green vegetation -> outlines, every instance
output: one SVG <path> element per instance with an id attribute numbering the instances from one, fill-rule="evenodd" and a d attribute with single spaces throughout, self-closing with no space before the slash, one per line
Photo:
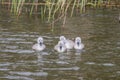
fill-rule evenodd
<path id="1" fill-rule="evenodd" d="M 76 9 L 81 13 L 85 12 L 86 7 L 89 6 L 95 7 L 100 6 L 101 6 L 107 3 L 107 4 L 111 2 L 113 0 L 0 0 L 0 2 L 2 5 L 3 6 L 9 5 L 8 6 L 10 11 L 14 13 L 14 14 L 19 16 L 22 13 L 26 11 L 30 13 L 28 14 L 31 15 L 34 13 L 40 13 L 41 17 L 41 19 L 43 19 L 47 18 L 48 20 L 49 21 L 54 20 L 54 22 L 62 18 L 62 17 L 66 18 L 67 13 L 69 12 L 69 13 L 71 17 L 74 13 Z"/>

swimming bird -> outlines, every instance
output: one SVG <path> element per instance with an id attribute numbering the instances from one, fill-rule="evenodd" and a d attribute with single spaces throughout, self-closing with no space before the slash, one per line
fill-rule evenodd
<path id="1" fill-rule="evenodd" d="M 78 50 L 82 50 L 84 48 L 84 44 L 82 43 L 81 42 L 81 38 L 79 37 L 77 37 L 75 38 L 74 49 Z"/>
<path id="2" fill-rule="evenodd" d="M 54 48 L 57 52 L 62 53 L 66 51 L 66 47 L 63 41 L 59 41 L 57 45 L 56 44 Z"/>
<path id="3" fill-rule="evenodd" d="M 38 37 L 37 42 L 37 43 L 32 46 L 32 50 L 33 49 L 37 51 L 43 51 L 46 47 L 43 43 L 44 41 L 42 37 Z"/>
<path id="4" fill-rule="evenodd" d="M 60 36 L 60 41 L 63 41 L 67 49 L 68 50 L 73 49 L 74 43 L 72 40 L 67 39 L 63 36 Z"/>

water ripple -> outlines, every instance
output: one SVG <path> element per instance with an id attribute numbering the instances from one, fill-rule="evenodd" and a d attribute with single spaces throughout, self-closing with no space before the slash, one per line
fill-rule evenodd
<path id="1" fill-rule="evenodd" d="M 48 76 L 48 73 L 46 72 L 18 72 L 10 71 L 9 73 L 13 75 L 16 74 L 22 76 Z"/>
<path id="2" fill-rule="evenodd" d="M 13 49 L 17 49 L 18 47 L 19 46 L 7 45 L 6 48 Z"/>
<path id="3" fill-rule="evenodd" d="M 13 50 L 3 49 L 5 50 L 1 50 L 1 52 L 5 52 L 18 53 L 33 53 L 35 51 L 31 50 L 20 50 L 22 49 Z"/>
<path id="4" fill-rule="evenodd" d="M 86 64 L 93 65 L 97 65 L 110 66 L 115 66 L 115 64 L 109 63 L 101 63 L 89 62 L 84 63 Z"/>
<path id="5" fill-rule="evenodd" d="M 25 39 L 19 38 L 0 38 L 1 41 L 5 40 L 8 41 L 25 41 Z"/>
<path id="6" fill-rule="evenodd" d="M 115 66 L 115 64 L 109 63 L 104 63 L 99 65 L 108 66 L 110 67 L 111 66 Z"/>
<path id="7" fill-rule="evenodd" d="M 5 66 L 8 66 L 12 64 L 13 63 L 5 62 L 4 63 L 0 63 L 0 67 L 3 66 L 1 67 Z"/>
<path id="8" fill-rule="evenodd" d="M 9 79 L 14 80 L 12 79 L 19 80 L 34 80 L 34 79 L 26 77 L 20 76 L 13 76 L 9 75 L 2 78 L 5 78 Z"/>
<path id="9" fill-rule="evenodd" d="M 94 62 L 87 62 L 84 64 L 94 65 L 96 63 Z"/>
<path id="10" fill-rule="evenodd" d="M 43 68 L 43 70 L 66 70 L 64 71 L 69 70 L 75 70 L 76 71 L 80 69 L 80 68 L 76 66 L 74 67 L 62 68 Z"/>
<path id="11" fill-rule="evenodd" d="M 26 42 L 20 41 L 18 42 L 18 41 L 14 43 L 21 44 L 32 44 L 34 42 Z"/>
<path id="12" fill-rule="evenodd" d="M 70 64 L 68 62 L 62 61 L 59 61 L 55 63 L 59 64 Z"/>
<path id="13" fill-rule="evenodd" d="M 11 69 L 4 68 L 0 68 L 0 71 L 9 71 Z"/>

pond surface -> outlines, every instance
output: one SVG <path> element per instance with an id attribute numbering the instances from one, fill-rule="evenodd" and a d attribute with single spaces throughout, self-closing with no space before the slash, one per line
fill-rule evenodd
<path id="1" fill-rule="evenodd" d="M 14 16 L 5 11 L 0 12 L 0 80 L 120 80 L 120 24 L 118 21 L 118 15 L 119 11 L 116 9 L 107 9 L 101 10 L 103 9 L 99 10 L 88 10 L 85 14 L 79 15 L 75 17 L 69 18 L 67 18 L 66 23 L 64 27 L 63 26 L 62 28 L 60 23 L 56 23 L 58 24 L 54 26 L 54 28 L 47 24 L 42 23 L 38 18 L 31 18 L 25 15 L 20 16 L 18 19 Z M 53 49 L 54 45 L 57 44 L 60 35 L 63 35 L 68 38 L 74 40 L 75 37 L 79 36 L 82 38 L 82 42 L 85 44 L 85 48 L 79 53 L 77 53 L 74 49 L 68 52 L 60 54 Z M 36 43 L 36 39 L 40 36 L 44 38 L 47 48 L 42 52 L 36 52 L 31 49 L 32 45 Z"/>

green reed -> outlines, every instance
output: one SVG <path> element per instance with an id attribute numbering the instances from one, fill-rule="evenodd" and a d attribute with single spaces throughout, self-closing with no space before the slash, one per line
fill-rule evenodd
<path id="1" fill-rule="evenodd" d="M 40 9 L 36 11 L 40 11 L 41 20 L 42 19 L 47 18 L 48 20 L 49 21 L 54 20 L 56 18 L 61 18 L 62 16 L 65 17 L 69 13 L 71 17 L 74 13 L 76 8 L 78 8 L 80 13 L 84 12 L 86 8 L 86 5 L 90 5 L 94 7 L 100 6 L 102 5 L 104 0 L 8 0 L 9 1 L 8 3 L 12 4 L 10 5 L 11 7 L 10 6 L 11 10 L 10 8 L 11 12 L 12 12 L 17 15 L 19 15 L 23 12 L 24 6 L 24 5 L 28 5 L 31 7 L 26 7 L 30 9 L 29 12 L 30 15 L 32 15 L 35 10 L 36 9 Z M 1 3 L 5 3 L 3 2 L 8 1 L 6 0 L 0 0 Z M 112 0 L 107 0 L 105 1 L 109 2 Z M 37 8 L 35 7 L 36 5 L 40 7 Z"/>
<path id="2" fill-rule="evenodd" d="M 13 12 L 17 15 L 19 15 L 21 13 L 23 6 L 25 2 L 25 0 L 12 0 L 11 4 L 12 2 L 11 7 L 11 12 Z"/>

